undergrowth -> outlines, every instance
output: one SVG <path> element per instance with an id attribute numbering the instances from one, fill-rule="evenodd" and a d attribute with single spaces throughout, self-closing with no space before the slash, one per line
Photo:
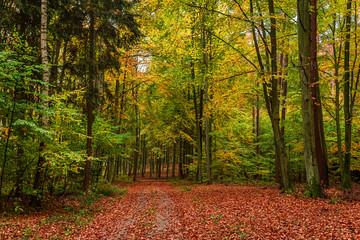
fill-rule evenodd
<path id="1" fill-rule="evenodd" d="M 104 210 L 105 206 L 111 205 L 119 199 L 124 197 L 128 190 L 126 189 L 121 189 L 118 187 L 104 182 L 96 185 L 87 192 L 88 193 L 80 192 L 64 195 L 48 196 L 41 207 L 36 209 L 26 208 L 26 211 L 16 211 L 13 209 L 8 209 L 2 212 L 2 221 L 5 222 L 13 218 L 29 218 L 29 221 L 33 221 L 32 227 L 24 228 L 22 232 L 14 232 L 11 237 L 14 239 L 27 239 L 40 234 L 39 229 L 43 229 L 55 224 L 60 226 L 63 232 L 59 233 L 62 237 L 66 236 L 68 237 L 81 228 L 93 222 L 97 214 Z M 3 237 L 0 233 L 0 240 Z M 38 213 L 42 213 L 39 216 Z M 18 208 L 20 207 L 15 204 Z"/>

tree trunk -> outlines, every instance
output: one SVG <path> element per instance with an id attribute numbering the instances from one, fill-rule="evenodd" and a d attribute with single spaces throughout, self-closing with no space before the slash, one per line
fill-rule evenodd
<path id="1" fill-rule="evenodd" d="M 286 110 L 287 110 L 286 106 L 287 92 L 288 85 L 287 78 L 287 72 L 282 74 L 286 76 L 283 78 L 282 85 L 282 96 L 283 98 L 282 103 L 281 120 L 283 123 L 281 127 L 281 135 L 284 136 L 285 132 L 285 128 L 284 123 L 286 116 Z M 286 69 L 287 69 L 288 65 L 288 54 L 286 54 L 284 58 L 284 63 L 283 68 Z"/>
<path id="2" fill-rule="evenodd" d="M 328 187 L 329 185 L 328 177 L 327 156 L 327 150 L 325 140 L 324 132 L 322 111 L 320 90 L 319 85 L 319 79 L 317 59 L 317 7 L 316 0 L 310 0 L 310 8 L 316 10 L 310 10 L 310 80 L 312 93 L 314 117 L 315 145 L 315 149 L 316 157 L 318 165 L 319 173 L 321 182 L 323 186 Z"/>
<path id="3" fill-rule="evenodd" d="M 343 189 L 350 190 L 352 186 L 351 185 L 350 165 L 351 159 L 351 140 L 352 116 L 351 97 L 352 93 L 350 87 L 350 41 L 351 19 L 351 10 L 352 0 L 347 0 L 346 24 L 345 28 L 346 36 L 345 34 L 344 53 L 344 104 L 345 126 L 345 152 L 343 162 L 341 162 L 341 186 Z"/>
<path id="4" fill-rule="evenodd" d="M 181 139 L 179 145 L 179 159 L 178 166 L 179 178 L 182 179 L 184 178 L 183 169 L 183 157 L 184 153 L 183 149 L 185 144 L 184 145 L 185 140 Z"/>
<path id="5" fill-rule="evenodd" d="M 42 90 L 42 95 L 46 97 L 42 99 L 42 103 L 45 109 L 47 110 L 49 106 L 49 103 L 47 98 L 49 94 L 49 77 L 50 77 L 48 60 L 47 39 L 47 0 L 41 0 L 41 61 L 44 66 L 42 76 L 43 85 Z M 49 117 L 47 113 L 43 113 L 42 116 L 42 123 L 45 128 L 49 128 Z"/>
<path id="6" fill-rule="evenodd" d="M 140 147 L 140 120 L 139 111 L 137 103 L 138 94 L 138 90 L 136 88 L 134 89 L 133 90 L 133 97 L 135 101 L 134 108 L 135 121 L 134 121 L 136 125 L 135 128 L 135 135 L 136 142 L 135 140 L 135 145 L 134 160 L 133 158 L 134 163 L 133 176 L 133 181 L 136 181 L 138 166 L 138 162 Z"/>
<path id="7" fill-rule="evenodd" d="M 270 21 L 271 25 L 270 29 L 271 51 L 270 50 L 271 74 L 271 87 L 272 87 L 270 95 L 271 97 L 271 114 L 269 114 L 271 119 L 274 135 L 275 147 L 278 154 L 280 166 L 280 178 L 281 180 L 280 185 L 283 191 L 290 190 L 291 186 L 288 174 L 288 161 L 285 149 L 285 145 L 283 136 L 281 135 L 280 120 L 279 102 L 278 87 L 278 80 L 276 76 L 278 75 L 277 62 L 277 48 L 276 25 L 276 19 L 275 17 L 273 0 L 268 0 L 269 8 L 269 12 L 271 16 Z"/>
<path id="8" fill-rule="evenodd" d="M 342 146 L 341 132 L 340 121 L 340 85 L 338 77 L 339 77 L 338 70 L 339 72 L 339 67 L 336 58 L 335 59 L 335 78 L 336 76 L 335 83 L 335 92 L 336 90 L 335 97 L 335 119 L 336 123 L 337 143 L 337 152 L 338 160 L 340 164 L 340 169 L 343 169 L 342 166 L 343 161 Z M 336 53 L 334 50 L 334 55 L 336 55 Z"/>
<path id="9" fill-rule="evenodd" d="M 65 74 L 66 67 L 67 63 L 67 59 L 66 56 L 67 52 L 68 40 L 65 40 L 63 49 L 62 54 L 62 69 L 59 79 L 59 84 L 61 88 L 61 90 L 62 90 L 64 86 L 63 87 L 63 82 Z"/>
<path id="10" fill-rule="evenodd" d="M 199 108 L 197 104 L 197 99 L 196 95 L 197 95 L 195 88 L 195 86 L 193 86 L 193 93 L 194 103 L 195 115 L 196 127 L 197 145 L 197 159 L 198 163 L 197 174 L 197 180 L 200 181 L 201 181 L 202 165 L 202 146 L 201 148 L 202 142 L 201 140 L 202 138 L 201 130 L 199 113 Z"/>
<path id="11" fill-rule="evenodd" d="M 175 175 L 176 161 L 176 143 L 174 142 L 173 150 L 173 154 L 172 169 L 172 176 L 174 179 Z"/>
<path id="12" fill-rule="evenodd" d="M 197 145 L 197 157 L 198 163 L 197 174 L 197 178 L 200 182 L 201 181 L 201 177 L 202 167 L 202 137 L 200 117 L 200 106 L 198 106 L 197 98 L 197 94 L 195 85 L 193 85 L 193 99 L 195 114 L 196 133 Z M 195 80 L 195 66 L 193 60 L 191 63 L 191 78 L 194 83 Z M 199 93 L 201 94 L 200 90 Z"/>
<path id="13" fill-rule="evenodd" d="M 256 142 L 257 146 L 256 147 L 256 151 L 257 155 L 260 155 L 260 143 L 259 145 L 260 137 L 260 105 L 260 97 L 258 93 L 256 96 Z M 260 83 L 257 81 L 256 85 L 258 90 L 260 87 Z"/>
<path id="14" fill-rule="evenodd" d="M 169 177 L 169 173 L 170 161 L 169 150 L 169 146 L 168 148 L 167 146 L 165 155 L 166 169 L 166 179 L 170 178 Z"/>
<path id="15" fill-rule="evenodd" d="M 149 159 L 150 170 L 148 171 L 150 171 L 149 176 L 150 174 L 149 178 L 151 179 L 152 178 L 153 168 L 153 153 L 152 151 Z"/>
<path id="16" fill-rule="evenodd" d="M 49 103 L 47 98 L 49 94 L 49 77 L 50 77 L 48 61 L 47 38 L 47 0 L 41 0 L 41 39 L 40 44 L 41 42 L 41 61 L 44 66 L 42 74 L 42 79 L 43 83 L 42 90 L 42 95 L 44 96 L 42 100 L 42 104 L 45 110 L 47 111 L 49 107 Z M 43 166 L 46 161 L 45 157 L 43 156 L 43 152 L 46 146 L 44 138 L 40 143 L 39 152 L 39 156 L 35 173 L 33 188 L 35 191 L 40 189 L 41 185 L 41 180 L 44 174 L 44 170 Z M 42 124 L 47 130 L 49 127 L 49 118 L 47 113 L 48 112 L 43 112 L 42 117 Z M 30 203 L 31 206 L 40 205 L 40 201 L 37 196 L 32 196 Z M 38 195 L 38 193 L 35 194 Z"/>
<path id="17" fill-rule="evenodd" d="M 157 165 L 156 169 L 157 167 L 156 172 L 157 170 L 156 175 L 156 180 L 157 180 L 161 178 L 161 161 L 162 161 L 161 157 L 161 153 L 159 153 L 158 155 L 157 153 L 156 160 L 157 164 L 155 165 Z M 162 148 L 160 148 L 161 150 L 162 152 Z"/>
<path id="18" fill-rule="evenodd" d="M 318 164 L 316 159 L 315 144 L 315 135 L 314 116 L 312 92 L 312 88 L 310 80 L 310 48 L 310 8 L 308 0 L 297 0 L 298 14 L 298 35 L 300 80 L 302 96 L 302 112 L 303 126 L 304 148 L 304 157 L 306 173 L 307 189 L 306 195 L 313 197 L 322 197 L 323 195 L 318 168 Z"/>
<path id="19" fill-rule="evenodd" d="M 277 64 L 277 49 L 276 26 L 276 19 L 274 15 L 274 5 L 273 0 L 268 0 L 271 27 L 270 28 L 270 34 L 271 46 L 270 51 L 268 50 L 266 51 L 266 55 L 270 54 L 271 78 L 271 91 L 269 95 L 268 90 L 268 84 L 264 81 L 265 75 L 265 69 L 259 47 L 255 31 L 255 25 L 252 21 L 252 27 L 251 25 L 253 39 L 256 53 L 260 70 L 260 76 L 264 82 L 263 83 L 263 90 L 266 106 L 267 111 L 271 121 L 273 130 L 275 147 L 275 154 L 276 156 L 275 161 L 278 161 L 279 168 L 280 184 L 281 189 L 284 191 L 291 189 L 291 186 L 288 174 L 288 162 L 286 153 L 284 140 L 281 134 L 280 121 L 279 105 L 278 84 L 278 80 L 276 76 L 278 75 Z M 253 13 L 253 3 L 254 2 L 250 1 L 250 12 Z M 265 36 L 264 27 L 263 27 L 263 42 Z M 265 58 L 266 62 L 268 61 L 268 57 Z"/>
<path id="20" fill-rule="evenodd" d="M 208 184 L 211 184 L 211 155 L 210 136 L 210 126 L 209 115 L 210 117 L 209 108 L 209 77 L 207 76 L 209 71 L 209 55 L 212 52 L 208 53 L 208 51 L 209 37 L 207 33 L 204 28 L 203 39 L 203 59 L 205 67 L 205 103 L 207 107 L 206 106 L 205 119 L 205 149 L 207 168 L 207 180 Z"/>
<path id="21" fill-rule="evenodd" d="M 94 88 L 94 84 L 96 72 L 95 73 L 96 68 L 95 45 L 95 23 L 94 8 L 92 5 L 90 8 L 90 27 L 89 25 L 90 33 L 89 39 L 90 45 L 90 51 L 89 56 L 90 60 L 89 69 L 88 83 L 86 97 L 86 104 L 87 126 L 87 140 L 86 149 L 87 157 L 85 165 L 85 173 L 83 185 L 83 189 L 86 193 L 89 190 L 90 184 L 91 167 L 92 149 L 92 128 L 94 117 L 94 112 L 93 114 L 94 106 L 94 98 L 96 94 Z M 93 0 L 91 0 L 91 5 L 95 4 Z"/>
<path id="22" fill-rule="evenodd" d="M 50 77 L 49 81 L 56 86 L 57 86 L 57 89 L 53 89 L 49 94 L 50 95 L 52 95 L 54 91 L 54 90 L 58 92 L 62 86 L 58 82 L 58 76 L 59 64 L 60 52 L 62 43 L 62 39 L 57 39 L 56 42 L 56 46 L 54 50 L 55 53 L 53 54 L 52 65 L 50 72 Z"/>
<path id="23" fill-rule="evenodd" d="M 146 135 L 144 134 L 142 138 L 142 169 L 141 176 L 144 177 L 146 171 L 147 163 L 147 154 L 146 139 Z"/>

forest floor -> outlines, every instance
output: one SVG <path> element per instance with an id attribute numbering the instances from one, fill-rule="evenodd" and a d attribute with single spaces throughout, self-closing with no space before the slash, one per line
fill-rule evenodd
<path id="1" fill-rule="evenodd" d="M 135 183 L 124 184 L 119 187 L 129 189 L 125 197 L 102 197 L 99 202 L 90 203 L 86 209 L 74 199 L 68 198 L 58 202 L 59 206 L 53 206 L 38 212 L 32 212 L 26 215 L 3 215 L 0 222 L 0 235 L 2 239 L 177 239 L 350 239 L 360 239 L 360 201 L 358 192 L 344 199 L 340 190 L 334 189 L 327 189 L 327 199 L 304 198 L 301 191 L 290 194 L 283 194 L 273 186 L 228 186 L 215 184 L 211 185 L 189 185 L 177 184 L 162 180 L 142 180 Z"/>

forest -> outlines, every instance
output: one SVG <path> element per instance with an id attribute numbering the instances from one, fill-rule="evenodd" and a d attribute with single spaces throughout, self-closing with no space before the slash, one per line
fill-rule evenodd
<path id="1" fill-rule="evenodd" d="M 241 193 L 270 198 L 274 196 L 288 206 L 294 205 L 309 209 L 312 202 L 326 212 L 331 226 L 343 221 L 358 222 L 360 194 L 360 119 L 359 115 L 360 47 L 360 13 L 359 0 L 137 0 L 2 0 L 0 4 L 0 203 L 0 237 L 12 239 L 32 239 L 35 229 L 26 225 L 35 219 L 32 213 L 39 211 L 48 216 L 52 204 L 66 210 L 77 211 L 77 217 L 103 212 L 99 205 L 113 204 L 119 212 L 130 211 L 134 216 L 155 206 L 152 220 L 146 219 L 141 224 L 129 218 L 102 235 L 95 235 L 98 225 L 91 228 L 84 239 L 127 239 L 134 235 L 142 239 L 171 239 L 163 236 L 171 236 L 177 239 L 242 239 L 287 238 L 323 239 L 360 236 L 360 229 L 346 225 L 347 232 L 334 228 L 320 236 L 310 234 L 321 231 L 315 227 L 302 235 L 294 228 L 287 233 L 271 227 L 256 231 L 254 225 L 231 222 L 233 207 L 240 206 L 240 199 L 250 203 Z M 185 226 L 201 207 L 202 222 L 209 222 L 208 229 L 199 225 L 195 235 L 187 228 L 177 229 L 173 225 Z M 233 206 L 225 211 L 208 213 L 203 209 L 212 209 L 210 202 L 222 200 Z M 344 213 L 344 219 L 332 222 L 330 213 L 337 217 L 334 205 L 342 204 L 346 213 L 352 212 L 354 220 Z M 79 229 L 57 231 L 58 237 L 83 239 Z M 35 231 L 45 238 L 41 229 L 49 222 L 44 216 Z M 75 202 L 88 202 L 88 208 L 75 209 Z M 289 217 L 286 212 L 278 211 L 278 219 Z M 181 209 L 191 201 L 193 211 Z M 115 216 L 108 215 L 104 221 L 114 222 Z M 265 207 L 262 199 L 252 204 Z M 97 222 L 88 218 L 85 225 Z M 307 219 L 317 217 L 308 212 Z M 170 202 L 179 212 L 169 208 Z M 170 223 L 169 217 L 179 216 Z M 25 214 L 28 218 L 25 224 L 22 218 Z M 267 235 L 267 231 L 281 235 Z"/>

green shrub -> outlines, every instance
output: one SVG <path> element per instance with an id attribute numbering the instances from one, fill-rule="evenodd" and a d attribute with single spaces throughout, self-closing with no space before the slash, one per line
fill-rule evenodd
<path id="1" fill-rule="evenodd" d="M 190 191 L 192 190 L 192 188 L 187 186 L 182 186 L 179 190 L 183 192 Z"/>
<path id="2" fill-rule="evenodd" d="M 103 184 L 99 184 L 96 188 L 97 193 L 102 195 L 107 196 L 123 195 L 127 193 L 128 189 L 121 189 L 118 187 L 110 184 L 102 183 Z"/>
<path id="3" fill-rule="evenodd" d="M 118 175 L 120 176 L 115 176 L 113 182 L 114 183 L 128 183 L 132 182 L 131 176 L 130 178 L 128 175 Z"/>

